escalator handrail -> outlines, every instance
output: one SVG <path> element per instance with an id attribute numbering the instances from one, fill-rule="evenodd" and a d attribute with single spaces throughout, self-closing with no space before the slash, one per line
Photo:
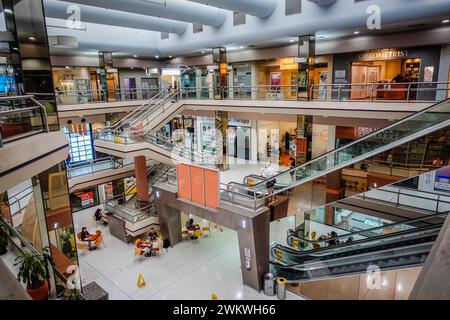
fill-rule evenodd
<path id="1" fill-rule="evenodd" d="M 137 123 L 135 122 L 142 121 L 147 118 L 162 107 L 169 101 L 175 97 L 178 97 L 179 91 L 179 89 L 177 89 L 171 92 L 170 92 L 162 98 L 148 110 L 147 110 L 133 121 L 130 124 L 131 127 Z"/>
<path id="2" fill-rule="evenodd" d="M 286 170 L 276 175 L 266 179 L 254 185 L 253 187 L 263 184 L 268 180 L 275 179 L 281 175 L 292 172 L 296 172 L 299 168 L 304 167 L 308 165 L 321 159 L 325 158 L 331 154 L 338 152 L 358 143 L 371 137 L 376 135 L 381 132 L 399 125 L 400 124 L 410 120 L 410 119 L 426 113 L 437 106 L 446 103 L 450 101 L 450 98 L 448 98 L 432 105 L 418 112 L 412 114 L 394 123 L 374 131 L 350 143 L 338 148 L 329 151 L 307 162 L 295 167 L 291 169 Z M 247 187 L 245 185 L 241 184 L 243 187 Z"/>
<path id="3" fill-rule="evenodd" d="M 292 234 L 288 235 L 288 238 L 295 238 L 305 242 L 312 243 L 321 243 L 326 242 L 332 240 L 338 240 L 342 238 L 346 238 L 363 233 L 367 232 L 371 232 L 375 230 L 383 229 L 388 227 L 392 227 L 397 225 L 413 223 L 434 218 L 440 216 L 449 214 L 449 212 L 442 212 L 434 214 L 423 217 L 407 220 L 401 222 L 397 222 L 390 224 L 385 225 L 378 227 L 371 228 L 355 232 L 350 233 L 336 237 L 331 239 L 317 240 L 312 240 L 306 239 L 292 235 Z M 418 228 L 413 229 L 417 231 Z"/>
<path id="4" fill-rule="evenodd" d="M 336 249 L 341 250 L 342 248 L 349 247 L 356 245 L 358 246 L 365 243 L 385 241 L 379 244 L 386 244 L 386 242 L 390 240 L 390 238 L 394 239 L 400 237 L 411 237 L 417 235 L 415 239 L 422 237 L 428 237 L 433 234 L 433 231 L 437 235 L 442 228 L 442 224 L 438 226 L 431 226 L 423 227 L 419 229 L 410 230 L 406 230 L 399 232 L 381 235 L 375 238 L 366 239 L 362 239 L 350 242 L 328 247 L 323 247 L 315 249 L 304 251 L 299 251 L 292 248 L 284 246 L 280 244 L 274 244 L 270 249 L 270 254 L 273 259 L 277 260 L 274 251 L 279 250 L 286 252 L 298 258 L 316 254 L 317 253 L 322 253 L 328 251 L 335 251 Z M 346 252 L 350 252 L 354 250 L 343 251 Z M 359 250 L 361 248 L 355 248 L 355 250 Z M 335 253 L 332 252 L 331 255 Z M 326 256 L 325 254 L 321 256 Z"/>
<path id="5" fill-rule="evenodd" d="M 142 110 L 143 109 L 152 104 L 154 100 L 159 99 L 160 99 L 160 95 L 161 96 L 167 92 L 167 89 L 162 89 L 154 96 L 145 102 L 139 107 L 116 123 L 112 126 L 111 127 L 107 127 L 106 129 L 110 129 L 112 131 L 116 131 L 114 130 L 121 126 L 125 125 L 125 120 L 129 120 L 127 119 L 130 118 L 134 119 L 137 114 L 138 118 L 140 116 L 139 114 Z"/>
<path id="6" fill-rule="evenodd" d="M 398 247 L 385 249 L 372 252 L 368 252 L 352 255 L 324 260 L 320 261 L 326 261 L 327 264 L 331 262 L 331 263 L 336 262 L 343 262 L 343 260 L 358 258 L 370 255 L 378 254 L 387 252 L 392 251 L 398 251 L 407 249 L 411 248 L 416 248 L 426 246 L 430 246 L 430 243 L 434 243 L 434 241 L 430 241 L 422 243 L 409 245 L 400 247 Z M 269 261 L 270 264 L 276 265 L 282 268 L 293 268 L 300 267 L 305 265 L 305 263 L 294 264 L 286 265 L 281 264 L 275 261 Z M 340 266 L 338 265 L 340 264 L 332 266 L 333 267 Z M 345 263 L 341 263 L 341 265 L 345 265 Z M 422 252 L 429 252 L 429 250 L 425 250 L 427 251 Z"/>
<path id="7" fill-rule="evenodd" d="M 332 246 L 322 247 L 316 249 L 304 250 L 297 250 L 291 247 L 287 247 L 280 244 L 275 244 L 270 248 L 271 254 L 275 249 L 282 250 L 294 255 L 301 256 L 311 255 L 320 252 L 348 247 L 361 244 L 368 242 L 374 242 L 395 237 L 424 232 L 436 229 L 439 230 L 442 228 L 442 224 L 438 224 L 440 225 L 427 226 L 408 230 L 404 230 L 392 233 L 380 235 L 374 237 L 361 239 L 350 242 L 337 244 Z"/>

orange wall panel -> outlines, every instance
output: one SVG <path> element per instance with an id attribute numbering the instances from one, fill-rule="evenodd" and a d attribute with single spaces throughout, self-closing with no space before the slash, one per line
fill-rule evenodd
<path id="1" fill-rule="evenodd" d="M 204 169 L 204 174 L 205 196 L 205 205 L 208 207 L 213 208 L 217 208 L 219 203 L 219 172 L 215 170 Z"/>
<path id="2" fill-rule="evenodd" d="M 190 166 L 191 192 L 191 201 L 196 203 L 198 204 L 205 205 L 204 201 L 203 188 L 203 177 L 202 168 L 194 166 Z"/>
<path id="3" fill-rule="evenodd" d="M 178 196 L 183 199 L 190 200 L 191 200 L 190 191 L 189 167 L 189 166 L 181 163 L 177 165 L 178 187 Z"/>

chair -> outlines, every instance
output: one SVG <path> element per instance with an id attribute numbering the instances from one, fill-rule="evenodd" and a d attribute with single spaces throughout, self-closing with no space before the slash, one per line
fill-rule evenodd
<path id="1" fill-rule="evenodd" d="M 139 248 L 135 248 L 134 251 L 134 260 L 136 260 L 136 257 L 140 257 L 144 256 L 145 252 L 143 249 Z"/>
<path id="2" fill-rule="evenodd" d="M 203 234 L 201 230 L 195 230 L 194 232 L 194 236 L 199 238 L 199 236 L 200 238 Z"/>
<path id="3" fill-rule="evenodd" d="M 211 234 L 211 232 L 210 227 L 203 227 L 202 229 L 203 233 L 208 232 L 209 232 L 209 237 Z"/>
<path id="4" fill-rule="evenodd" d="M 97 220 L 94 214 L 92 217 L 93 222 L 93 226 L 95 226 L 99 223 L 102 223 L 102 220 Z"/>
<path id="5" fill-rule="evenodd" d="M 83 241 L 81 238 L 81 232 L 80 232 L 78 233 L 77 234 L 77 238 L 79 241 Z"/>
<path id="6" fill-rule="evenodd" d="M 101 230 L 97 230 L 95 231 L 96 235 L 101 236 L 103 234 Z"/>
<path id="7" fill-rule="evenodd" d="M 79 250 L 86 250 L 88 247 L 88 245 L 84 244 L 77 244 L 78 251 Z"/>
<path id="8" fill-rule="evenodd" d="M 139 239 L 136 239 L 135 242 L 136 247 L 137 246 L 141 243 L 143 242 Z"/>

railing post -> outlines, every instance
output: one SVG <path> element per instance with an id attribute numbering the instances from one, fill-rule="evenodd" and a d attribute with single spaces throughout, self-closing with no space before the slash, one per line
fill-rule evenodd
<path id="1" fill-rule="evenodd" d="M 370 101 L 373 102 L 373 96 L 374 84 L 373 82 L 371 88 Z"/>
<path id="2" fill-rule="evenodd" d="M 407 102 L 411 101 L 410 100 L 410 93 L 411 83 L 408 84 L 407 95 Z"/>
<path id="3" fill-rule="evenodd" d="M 339 84 L 338 89 L 338 102 L 342 101 L 340 100 L 341 96 L 342 84 Z"/>

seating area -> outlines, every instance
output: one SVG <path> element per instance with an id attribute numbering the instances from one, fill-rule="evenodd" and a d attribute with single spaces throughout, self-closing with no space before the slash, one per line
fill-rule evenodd
<path id="1" fill-rule="evenodd" d="M 105 242 L 104 241 L 104 235 L 102 231 L 97 229 L 94 234 L 89 234 L 89 236 L 83 240 L 82 237 L 82 232 L 78 232 L 77 235 L 77 249 L 80 251 L 89 250 L 87 251 L 92 251 L 104 246 Z"/>

